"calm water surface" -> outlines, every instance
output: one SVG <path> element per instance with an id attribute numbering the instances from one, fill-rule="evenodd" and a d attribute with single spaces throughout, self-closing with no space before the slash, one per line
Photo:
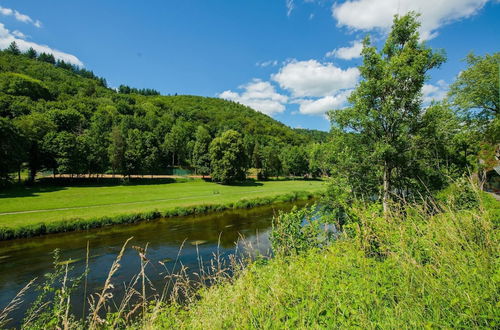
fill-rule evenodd
<path id="1" fill-rule="evenodd" d="M 235 253 L 236 249 L 251 246 L 253 251 L 266 255 L 270 253 L 269 234 L 273 215 L 279 210 L 289 211 L 295 205 L 300 207 L 313 202 L 302 201 L 244 210 L 225 211 L 213 214 L 163 219 L 131 225 L 125 225 L 28 239 L 0 242 L 0 311 L 14 297 L 19 290 L 35 277 L 41 278 L 53 269 L 53 261 L 52 252 L 56 249 L 60 249 L 61 261 L 72 259 L 73 274 L 80 274 L 84 271 L 87 241 L 90 247 L 90 272 L 88 278 L 88 292 L 95 293 L 101 288 L 107 276 L 110 267 L 127 238 L 133 237 L 126 250 L 121 263 L 121 267 L 114 277 L 115 293 L 119 297 L 120 283 L 127 283 L 140 271 L 140 262 L 137 251 L 130 247 L 134 245 L 144 247 L 148 243 L 147 256 L 152 261 L 148 274 L 156 287 L 163 288 L 164 279 L 160 274 L 164 269 L 157 261 L 165 262 L 166 267 L 172 268 L 180 252 L 179 260 L 192 274 L 199 271 L 201 258 L 206 266 L 217 251 L 224 257 Z M 73 312 L 78 315 L 82 305 L 82 292 L 75 294 L 73 301 Z M 18 325 L 26 308 L 22 308 L 12 315 L 14 321 L 11 325 Z M 30 290 L 25 297 L 25 301 L 32 301 L 36 296 L 36 292 Z"/>

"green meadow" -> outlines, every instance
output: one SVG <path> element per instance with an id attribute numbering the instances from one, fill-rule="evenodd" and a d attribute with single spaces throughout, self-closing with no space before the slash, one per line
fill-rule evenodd
<path id="1" fill-rule="evenodd" d="M 48 224 L 70 219 L 87 219 L 105 217 L 110 217 L 156 211 L 164 211 L 172 208 L 208 205 L 225 205 L 238 202 L 243 199 L 248 200 L 273 197 L 299 191 L 312 193 L 320 191 L 323 187 L 323 181 L 308 181 L 298 180 L 284 181 L 250 182 L 237 185 L 221 185 L 201 180 L 190 180 L 166 183 L 113 185 L 57 186 L 48 185 L 29 187 L 20 187 L 0 192 L 0 227 L 15 229 L 19 227 L 41 223 Z"/>

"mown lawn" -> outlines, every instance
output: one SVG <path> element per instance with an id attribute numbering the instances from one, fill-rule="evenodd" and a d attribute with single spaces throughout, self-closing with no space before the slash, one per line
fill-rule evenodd
<path id="1" fill-rule="evenodd" d="M 250 182 L 246 184 L 226 186 L 199 180 L 191 180 L 184 182 L 163 183 L 159 184 L 92 186 L 46 186 L 24 187 L 4 191 L 0 191 L 0 227 L 7 227 L 14 228 L 42 222 L 49 223 L 74 218 L 86 219 L 107 216 L 114 216 L 180 207 L 209 204 L 224 204 L 238 201 L 244 198 L 248 199 L 273 196 L 298 191 L 314 192 L 323 189 L 323 182 L 298 180 L 288 181 Z"/>

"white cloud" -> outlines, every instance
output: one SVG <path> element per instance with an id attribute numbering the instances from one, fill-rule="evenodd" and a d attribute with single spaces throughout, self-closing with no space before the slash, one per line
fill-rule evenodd
<path id="1" fill-rule="evenodd" d="M 339 4 L 335 3 L 332 8 L 332 15 L 337 21 L 339 26 L 345 26 L 355 30 L 364 30 L 381 29 L 385 31 L 391 27 L 394 14 L 404 14 L 409 11 L 415 11 L 421 13 L 421 37 L 425 40 L 431 39 L 437 35 L 436 30 L 440 27 L 454 21 L 469 17 L 476 14 L 487 2 L 492 0 L 413 0 L 350 0 Z"/>
<path id="2" fill-rule="evenodd" d="M 286 0 L 287 14 L 287 16 L 290 16 L 295 7 L 294 0 Z"/>
<path id="3" fill-rule="evenodd" d="M 355 58 L 359 58 L 361 56 L 361 52 L 363 48 L 363 46 L 362 41 L 356 40 L 351 42 L 351 46 L 338 48 L 326 53 L 326 57 L 335 57 L 346 60 L 350 60 Z"/>
<path id="4" fill-rule="evenodd" d="M 272 115 L 278 113 L 282 113 L 285 109 L 285 104 L 288 100 L 287 96 L 277 93 L 274 86 L 271 83 L 263 81 L 259 79 L 254 79 L 249 83 L 238 88 L 245 90 L 241 93 L 234 92 L 230 90 L 225 91 L 219 94 L 218 97 L 241 103 L 268 115 Z"/>
<path id="5" fill-rule="evenodd" d="M 12 35 L 18 38 L 25 39 L 28 37 L 23 33 L 21 31 L 15 30 L 12 33 Z"/>
<path id="6" fill-rule="evenodd" d="M 432 102 L 433 101 L 439 101 L 444 99 L 445 98 L 449 88 L 448 84 L 443 80 L 439 80 L 436 85 L 428 84 L 424 84 L 423 89 L 422 87 L 423 101 L 424 104 L 428 104 Z"/>
<path id="7" fill-rule="evenodd" d="M 56 59 L 63 60 L 66 62 L 81 66 L 83 66 L 83 64 L 76 56 L 56 50 L 45 45 L 41 45 L 30 41 L 22 40 L 19 36 L 5 28 L 4 24 L 0 23 L 0 49 L 4 49 L 8 47 L 12 42 L 16 42 L 16 43 L 21 51 L 25 51 L 31 47 L 39 53 L 43 52 L 53 54 Z M 17 34 L 22 33 L 17 30 Z"/>
<path id="8" fill-rule="evenodd" d="M 346 90 L 334 96 L 328 96 L 314 100 L 310 99 L 300 99 L 293 102 L 299 104 L 299 111 L 301 114 L 314 115 L 322 115 L 331 110 L 343 108 L 345 106 L 348 97 L 353 90 Z"/>
<path id="9" fill-rule="evenodd" d="M 258 62 L 257 61 L 256 66 L 262 67 L 275 66 L 276 66 L 280 63 L 276 60 L 270 60 L 268 61 Z"/>
<path id="10" fill-rule="evenodd" d="M 14 10 L 9 8 L 1 7 L 0 5 L 0 14 L 4 15 L 5 16 L 14 16 L 15 19 L 21 22 L 32 24 L 36 27 L 39 28 L 43 25 L 42 24 L 39 20 L 35 20 L 33 19 L 29 16 L 21 13 L 16 10 Z"/>
<path id="11" fill-rule="evenodd" d="M 349 68 L 344 70 L 335 66 L 331 63 L 321 63 L 315 60 L 309 60 L 307 61 L 292 61 L 284 65 L 277 74 L 272 75 L 272 79 L 279 83 L 280 87 L 291 91 L 294 97 L 317 97 L 330 96 L 335 94 L 340 90 L 353 88 L 357 83 L 359 76 L 359 70 L 356 68 Z"/>

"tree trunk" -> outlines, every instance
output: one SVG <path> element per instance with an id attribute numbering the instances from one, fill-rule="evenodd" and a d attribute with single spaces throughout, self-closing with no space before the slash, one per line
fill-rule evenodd
<path id="1" fill-rule="evenodd" d="M 21 181 L 21 168 L 19 165 L 18 170 L 18 182 L 20 185 Z"/>
<path id="2" fill-rule="evenodd" d="M 387 162 L 384 163 L 383 184 L 383 208 L 384 214 L 388 214 L 389 210 L 390 193 L 391 185 L 391 171 L 392 169 L 388 166 Z"/>

